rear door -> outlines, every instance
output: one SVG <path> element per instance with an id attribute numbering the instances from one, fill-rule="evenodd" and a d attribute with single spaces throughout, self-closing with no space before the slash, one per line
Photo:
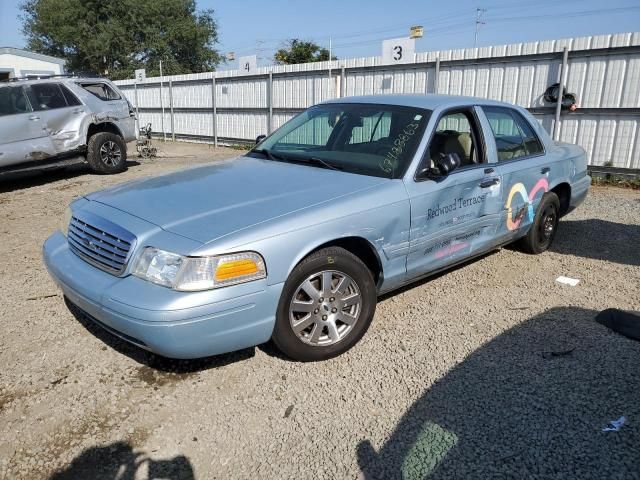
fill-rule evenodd
<path id="1" fill-rule="evenodd" d="M 407 260 L 407 270 L 409 278 L 417 277 L 485 250 L 494 242 L 495 231 L 501 209 L 501 181 L 495 165 L 488 161 L 485 145 L 486 141 L 476 114 L 476 107 L 445 111 L 439 118 L 423 160 L 423 165 L 435 166 L 435 162 L 439 156 L 456 152 L 461 158 L 461 166 L 446 176 L 413 179 L 406 183 L 411 205 L 410 251 Z"/>
<path id="2" fill-rule="evenodd" d="M 38 113 L 33 111 L 29 101 L 22 86 L 2 86 L 0 90 L 0 168 L 40 159 L 47 156 L 51 148 L 51 142 L 46 131 L 44 123 Z"/>
<path id="3" fill-rule="evenodd" d="M 35 83 L 30 85 L 27 90 L 30 101 L 36 114 L 40 116 L 51 139 L 51 143 L 48 155 L 55 155 L 67 152 L 70 148 L 68 141 L 77 138 L 80 128 L 84 107 L 78 99 L 65 87 L 56 82 L 49 82 L 45 83 Z"/>
<path id="4" fill-rule="evenodd" d="M 490 127 L 493 138 L 498 171 L 503 181 L 503 209 L 496 233 L 497 240 L 501 243 L 523 235 L 532 224 L 538 204 L 545 192 L 549 190 L 549 177 L 554 167 L 544 150 L 543 143 L 538 137 L 528 120 L 516 109 L 505 107 L 483 106 L 482 110 Z"/>

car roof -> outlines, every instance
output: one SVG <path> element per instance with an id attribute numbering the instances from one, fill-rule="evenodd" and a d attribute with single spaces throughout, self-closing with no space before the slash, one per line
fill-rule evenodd
<path id="1" fill-rule="evenodd" d="M 434 94 L 385 94 L 381 95 L 374 95 L 343 97 L 322 102 L 322 104 L 341 103 L 358 103 L 379 104 L 416 107 L 430 110 L 434 110 L 438 108 L 447 108 L 459 106 L 474 105 L 484 105 L 505 106 L 515 108 L 513 104 L 482 98 L 466 96 Z"/>
<path id="2" fill-rule="evenodd" d="M 10 79 L 7 81 L 0 82 L 0 87 L 42 83 L 49 83 L 53 81 L 62 82 L 76 82 L 80 81 L 85 82 L 102 82 L 108 80 L 104 78 L 94 77 L 85 77 L 61 75 L 53 75 L 48 77 L 29 79 Z"/>

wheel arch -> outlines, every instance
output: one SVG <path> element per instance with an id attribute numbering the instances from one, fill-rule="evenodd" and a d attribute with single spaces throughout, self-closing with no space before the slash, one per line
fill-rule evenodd
<path id="1" fill-rule="evenodd" d="M 571 185 L 567 182 L 561 182 L 554 186 L 550 191 L 556 194 L 560 202 L 560 209 L 559 213 L 560 217 L 564 216 L 569 211 L 571 199 Z"/>
<path id="2" fill-rule="evenodd" d="M 307 251 L 298 258 L 292 266 L 289 272 L 303 260 L 310 255 L 324 248 L 335 246 L 343 248 L 358 257 L 367 267 L 371 272 L 378 289 L 384 280 L 384 272 L 382 262 L 379 253 L 371 242 L 364 237 L 356 236 L 347 236 L 326 241 L 315 246 Z"/>
<path id="3" fill-rule="evenodd" d="M 86 140 L 88 144 L 90 138 L 97 133 L 103 132 L 107 132 L 112 133 L 119 136 L 124 139 L 124 137 L 121 131 L 118 126 L 111 122 L 100 122 L 89 124 L 87 131 Z"/>

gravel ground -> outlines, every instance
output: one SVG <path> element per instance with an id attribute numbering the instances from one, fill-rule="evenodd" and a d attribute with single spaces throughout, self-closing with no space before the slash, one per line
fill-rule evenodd
<path id="1" fill-rule="evenodd" d="M 317 364 L 299 364 L 281 358 L 271 345 L 198 361 L 168 361 L 131 347 L 73 316 L 41 262 L 41 244 L 56 227 L 71 199 L 111 184 L 229 156 L 239 152 L 193 145 L 161 145 L 166 157 L 131 165 L 125 174 L 107 177 L 91 175 L 85 168 L 0 183 L 1 324 L 0 328 L 0 478 L 108 479 L 347 478 L 518 478 L 640 478 L 640 343 L 622 337 L 594 322 L 595 313 L 607 307 L 640 310 L 640 193 L 615 189 L 594 189 L 584 205 L 563 220 L 553 250 L 537 257 L 506 249 L 382 299 L 369 332 L 355 348 L 339 358 Z M 607 423 L 625 414 L 627 421 L 618 432 L 602 432 Z M 581 279 L 575 288 L 554 282 L 559 274 Z"/>

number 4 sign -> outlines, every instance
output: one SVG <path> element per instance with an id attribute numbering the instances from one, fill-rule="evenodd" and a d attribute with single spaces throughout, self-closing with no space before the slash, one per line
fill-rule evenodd
<path id="1" fill-rule="evenodd" d="M 254 73 L 257 68 L 257 55 L 247 56 L 239 57 L 239 68 L 241 72 L 247 74 Z"/>
<path id="2" fill-rule="evenodd" d="M 403 38 L 390 39 L 382 41 L 382 56 L 383 64 L 413 63 L 415 58 L 415 39 L 403 37 Z"/>

